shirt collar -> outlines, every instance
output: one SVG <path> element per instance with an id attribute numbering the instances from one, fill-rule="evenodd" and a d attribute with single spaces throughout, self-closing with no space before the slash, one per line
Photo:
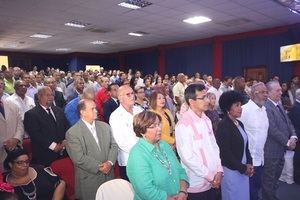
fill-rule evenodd
<path id="1" fill-rule="evenodd" d="M 205 116 L 206 116 L 204 112 L 203 111 L 200 118 L 189 106 L 189 108 L 187 112 L 192 118 L 197 119 L 204 119 L 205 121 Z"/>
<path id="2" fill-rule="evenodd" d="M 264 106 L 260 107 L 251 99 L 249 99 L 248 104 L 252 105 L 250 106 L 254 108 L 252 109 L 258 109 L 256 110 L 265 109 L 265 107 Z"/>
<path id="3" fill-rule="evenodd" d="M 81 119 L 89 129 L 94 128 L 95 128 L 95 121 L 92 122 L 92 124 L 82 119 Z"/>
<path id="4" fill-rule="evenodd" d="M 275 106 L 279 105 L 279 103 L 274 102 L 272 99 L 268 98 Z"/>
<path id="5" fill-rule="evenodd" d="M 140 142 L 142 145 L 143 146 L 150 152 L 154 152 L 152 151 L 156 149 L 156 147 L 154 145 L 148 142 L 143 138 L 140 138 Z M 160 143 L 160 142 L 161 141 L 157 142 Z"/>

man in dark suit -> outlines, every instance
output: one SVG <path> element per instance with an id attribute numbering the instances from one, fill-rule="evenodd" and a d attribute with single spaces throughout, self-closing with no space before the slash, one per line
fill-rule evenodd
<path id="1" fill-rule="evenodd" d="M 39 103 L 34 108 L 30 110 L 25 113 L 24 122 L 24 126 L 25 130 L 29 135 L 31 140 L 33 153 L 32 158 L 33 163 L 48 166 L 54 161 L 66 155 L 65 148 L 65 134 L 69 127 L 69 125 L 62 110 L 58 107 L 53 105 L 53 99 L 54 99 L 52 91 L 50 87 L 44 86 L 38 90 L 38 99 Z"/>
<path id="2" fill-rule="evenodd" d="M 62 92 L 56 90 L 56 85 L 57 87 L 55 79 L 51 77 L 44 79 L 44 86 L 46 86 L 50 87 L 54 96 L 54 100 L 53 103 L 56 107 L 57 106 L 61 108 L 64 108 L 65 104 L 66 106 L 66 102 L 65 100 Z M 36 104 L 38 104 L 38 98 L 37 94 L 35 94 L 34 99 Z"/>
<path id="3" fill-rule="evenodd" d="M 295 98 L 296 98 L 293 106 L 289 113 L 289 118 L 291 119 L 292 123 L 293 124 L 298 138 L 300 137 L 300 89 L 297 89 L 295 93 Z M 300 184 L 300 145 L 297 145 L 295 149 L 294 160 L 294 181 L 299 184 Z"/>
<path id="4" fill-rule="evenodd" d="M 109 123 L 109 118 L 112 112 L 119 106 L 119 102 L 117 98 L 118 96 L 118 91 L 119 87 L 117 83 L 113 83 L 109 85 L 107 91 L 108 89 L 109 95 L 110 93 L 110 98 L 103 104 L 104 118 L 105 122 Z"/>
<path id="5" fill-rule="evenodd" d="M 66 148 L 75 166 L 76 198 L 86 200 L 94 199 L 98 188 L 101 184 L 112 179 L 113 177 L 113 166 L 116 160 L 117 156 L 118 147 L 112 135 L 111 129 L 109 125 L 103 122 L 94 120 L 97 118 L 97 112 L 96 105 L 93 100 L 81 99 L 78 105 L 78 109 L 81 119 L 73 126 L 69 129 L 66 135 L 67 144 Z"/>
<path id="6" fill-rule="evenodd" d="M 274 200 L 278 199 L 276 196 L 276 192 L 278 185 L 278 180 L 282 172 L 284 164 L 284 154 L 287 149 L 292 150 L 295 148 L 297 139 L 294 128 L 285 112 L 283 107 L 280 101 L 282 93 L 281 87 L 278 81 L 271 81 L 266 84 L 268 92 L 269 97 L 265 104 L 267 114 L 269 121 L 269 125 L 268 134 L 264 149 L 264 170 L 262 180 L 262 198 L 265 200 Z"/>

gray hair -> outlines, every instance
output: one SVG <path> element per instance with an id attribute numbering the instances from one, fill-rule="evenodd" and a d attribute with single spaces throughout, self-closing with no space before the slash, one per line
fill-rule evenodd
<path id="1" fill-rule="evenodd" d="M 80 98 L 83 99 L 87 99 L 94 100 L 95 92 L 93 87 L 87 87 L 85 88 L 84 88 L 83 92 Z"/>
<path id="2" fill-rule="evenodd" d="M 272 80 L 267 83 L 266 84 L 267 90 L 270 91 L 272 90 L 275 84 L 279 84 L 280 83 L 276 80 Z"/>
<path id="3" fill-rule="evenodd" d="M 257 91 L 258 88 L 262 86 L 266 86 L 265 85 L 263 82 L 259 82 L 257 83 L 253 85 L 252 84 L 251 91 L 251 95 L 254 95 L 255 91 Z"/>

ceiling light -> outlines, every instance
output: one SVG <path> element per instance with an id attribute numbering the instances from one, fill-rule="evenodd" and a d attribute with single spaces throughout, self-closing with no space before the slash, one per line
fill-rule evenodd
<path id="1" fill-rule="evenodd" d="M 69 51 L 71 49 L 69 48 L 60 48 L 56 49 L 56 51 Z"/>
<path id="2" fill-rule="evenodd" d="M 36 34 L 34 34 L 29 37 L 33 38 L 37 38 L 46 39 L 52 37 L 52 35 L 38 33 Z"/>
<path id="3" fill-rule="evenodd" d="M 128 34 L 128 35 L 133 36 L 140 37 L 144 35 L 141 33 L 135 32 L 131 32 L 129 33 Z"/>
<path id="4" fill-rule="evenodd" d="M 83 28 L 91 24 L 87 23 L 84 23 L 76 20 L 72 20 L 72 21 L 66 23 L 63 25 L 77 28 Z"/>
<path id="5" fill-rule="evenodd" d="M 101 41 L 95 40 L 97 41 L 90 42 L 91 44 L 100 45 L 108 43 L 109 42 Z"/>
<path id="6" fill-rule="evenodd" d="M 292 12 L 296 14 L 300 14 L 300 1 L 298 0 L 273 0 L 276 2 L 280 4 L 285 7 L 286 7 Z"/>
<path id="7" fill-rule="evenodd" d="M 136 5 L 134 5 L 124 2 L 122 2 L 118 4 L 119 6 L 131 9 L 137 9 L 142 8 Z"/>
<path id="8" fill-rule="evenodd" d="M 124 1 L 118 4 L 119 6 L 131 9 L 138 9 L 143 8 L 152 4 L 153 3 L 141 0 L 127 0 L 125 1 Z"/>
<path id="9" fill-rule="evenodd" d="M 191 24 L 198 24 L 211 21 L 211 19 L 207 17 L 201 16 L 196 16 L 194 17 L 188 18 L 183 20 L 183 22 L 185 22 Z"/>

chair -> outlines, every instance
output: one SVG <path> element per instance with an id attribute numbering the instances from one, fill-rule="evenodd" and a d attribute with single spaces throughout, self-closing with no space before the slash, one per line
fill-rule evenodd
<path id="1" fill-rule="evenodd" d="M 122 179 L 114 179 L 112 180 L 107 182 L 101 185 L 98 189 L 96 195 L 96 199 L 94 200 L 116 200 L 120 199 L 125 200 L 133 200 L 134 198 L 134 191 L 131 184 L 127 181 Z"/>
<path id="2" fill-rule="evenodd" d="M 25 138 L 24 140 L 23 138 L 23 142 L 22 145 L 25 151 L 28 153 L 30 160 L 32 159 L 32 149 L 31 140 L 29 138 Z"/>
<path id="3" fill-rule="evenodd" d="M 75 198 L 75 174 L 74 167 L 73 163 L 69 157 L 65 157 L 67 158 L 60 159 L 53 162 L 52 162 L 50 166 L 54 173 L 60 177 L 60 178 L 66 182 L 66 196 L 67 196 L 69 200 L 74 200 Z"/>

